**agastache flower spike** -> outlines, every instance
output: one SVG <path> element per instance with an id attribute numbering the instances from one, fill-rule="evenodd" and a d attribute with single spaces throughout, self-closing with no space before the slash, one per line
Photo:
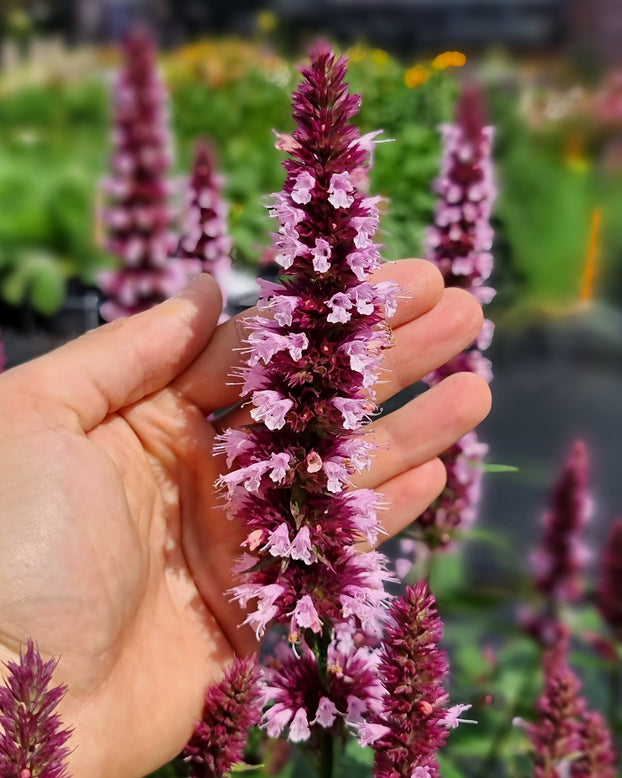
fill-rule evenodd
<path id="1" fill-rule="evenodd" d="M 270 737 L 279 737 L 286 729 L 291 742 L 309 741 L 311 749 L 319 750 L 323 736 L 327 731 L 342 737 L 347 730 L 353 732 L 362 744 L 371 742 L 370 732 L 374 728 L 366 720 L 379 714 L 384 691 L 377 675 L 377 654 L 365 646 L 355 647 L 345 637 L 333 639 L 328 647 L 326 677 L 321 681 L 317 657 L 306 645 L 302 645 L 300 655 L 296 655 L 283 644 L 277 645 L 275 658 L 270 660 L 265 671 L 264 701 L 270 704 L 264 715 L 262 725 Z"/>
<path id="2" fill-rule="evenodd" d="M 442 125 L 443 152 L 440 174 L 435 185 L 439 198 L 433 225 L 426 232 L 425 257 L 437 265 L 444 277 L 446 286 L 456 286 L 468 290 L 482 303 L 490 302 L 496 292 L 485 284 L 492 271 L 492 253 L 493 232 L 490 222 L 492 206 L 496 194 L 491 157 L 493 128 L 485 125 L 481 92 L 473 86 L 464 89 L 457 106 L 455 123 Z M 413 528 L 418 538 L 431 548 L 442 547 L 450 543 L 457 529 L 467 529 L 475 521 L 480 498 L 482 473 L 481 463 L 488 449 L 473 430 L 442 456 L 447 472 L 447 485 L 442 494 L 417 520 Z M 481 353 L 490 343 L 494 327 L 491 321 L 486 320 L 477 342 L 445 365 L 426 376 L 424 380 L 432 386 L 451 374 L 464 371 L 473 372 L 490 381 L 492 377 L 491 364 Z"/>
<path id="3" fill-rule="evenodd" d="M 230 253 L 232 246 L 232 240 L 228 232 L 227 213 L 227 205 L 222 194 L 224 179 L 215 169 L 214 153 L 208 141 L 203 139 L 197 144 L 194 160 L 192 174 L 185 193 L 185 211 L 182 218 L 182 232 L 176 252 L 177 256 L 200 261 L 204 271 L 212 274 L 219 283 L 223 296 L 223 303 L 226 303 L 227 279 L 231 269 Z"/>
<path id="4" fill-rule="evenodd" d="M 110 176 L 102 184 L 105 201 L 101 216 L 105 230 L 104 246 L 122 262 L 120 270 L 102 272 L 99 279 L 100 288 L 110 298 L 102 305 L 101 314 L 107 321 L 147 309 L 173 295 L 184 286 L 190 275 L 201 271 L 201 262 L 194 259 L 182 259 L 171 256 L 178 242 L 172 231 L 173 213 L 169 203 L 171 188 L 167 178 L 172 162 L 172 144 L 167 113 L 167 93 L 157 69 L 154 41 L 145 29 L 139 29 L 131 33 L 124 42 L 122 67 L 115 82 L 113 93 L 114 134 Z"/>
<path id="5" fill-rule="evenodd" d="M 596 597 L 597 607 L 602 617 L 609 627 L 617 640 L 622 643 L 622 598 L 620 594 L 622 590 L 622 519 L 617 519 L 610 530 L 600 564 L 601 573 Z"/>
<path id="6" fill-rule="evenodd" d="M 65 686 L 49 686 L 58 660 L 52 659 L 44 663 L 32 641 L 28 641 L 26 652 L 20 652 L 19 662 L 6 662 L 7 673 L 5 685 L 0 685 L 0 775 L 4 778 L 69 778 L 66 765 L 66 760 L 70 752 L 66 744 L 71 734 L 71 729 L 63 729 L 60 715 L 54 711 L 66 692 Z"/>
<path id="7" fill-rule="evenodd" d="M 580 684 L 577 677 L 567 664 L 567 639 L 563 638 L 545 654 L 543 663 L 545 678 L 544 690 L 537 704 L 538 721 L 527 725 L 527 731 L 534 750 L 533 755 L 535 767 L 534 778 L 556 778 L 568 773 L 571 762 L 579 753 L 581 742 L 579 731 L 579 718 L 583 712 L 584 702 L 580 695 Z"/>
<path id="8" fill-rule="evenodd" d="M 436 778 L 440 775 L 436 754 L 448 737 L 448 731 L 458 725 L 460 715 L 470 705 L 447 706 L 448 696 L 443 686 L 448 669 L 446 653 L 438 645 L 444 628 L 436 608 L 435 600 L 425 581 L 420 581 L 391 603 L 382 644 L 378 674 L 387 692 L 373 723 L 375 727 L 384 730 L 373 744 L 375 752 L 375 767 L 374 774 L 376 778 L 410 778 L 415 775 Z"/>
<path id="9" fill-rule="evenodd" d="M 543 661 L 545 680 L 544 690 L 537 704 L 538 718 L 536 722 L 527 724 L 527 732 L 533 748 L 534 778 L 613 778 L 615 755 L 612 748 L 611 736 L 601 714 L 587 710 L 586 700 L 581 696 L 580 682 L 568 663 L 568 638 L 565 632 L 555 645 L 545 653 Z"/>
<path id="10" fill-rule="evenodd" d="M 353 545 L 363 537 L 376 540 L 379 530 L 376 512 L 379 503 L 373 492 L 348 492 L 352 475 L 369 466 L 370 444 L 359 431 L 375 407 L 371 388 L 377 376 L 382 350 L 390 344 L 385 320 L 395 309 L 395 291 L 391 285 L 370 283 L 369 275 L 382 261 L 373 234 L 378 224 L 377 199 L 366 197 L 353 182 L 351 172 L 368 164 L 370 137 L 363 144 L 351 119 L 358 110 L 359 98 L 348 93 L 344 61 L 320 43 L 314 53 L 292 104 L 297 127 L 288 146 L 292 156 L 284 163 L 288 176 L 282 192 L 275 195 L 271 213 L 281 224 L 274 237 L 277 262 L 281 265 L 280 284 L 263 283 L 259 309 L 272 315 L 249 320 L 248 362 L 240 372 L 244 393 L 250 394 L 252 425 L 245 430 L 225 433 L 219 444 L 235 469 L 219 480 L 228 490 L 230 512 L 244 519 L 248 530 L 243 563 L 247 572 L 233 594 L 244 608 L 254 603 L 246 619 L 260 637 L 273 621 L 287 625 L 292 643 L 330 639 L 332 626 L 346 621 L 355 629 L 377 634 L 386 600 L 384 558 L 374 552 L 356 553 Z M 301 739 L 308 732 L 301 713 L 292 713 L 294 737 Z M 317 721 L 326 721 L 331 707 L 327 701 Z"/>
<path id="11" fill-rule="evenodd" d="M 588 468 L 587 451 L 584 442 L 579 440 L 574 443 L 569 457 L 553 489 L 549 507 L 543 518 L 544 531 L 540 546 L 530 557 L 535 586 L 544 600 L 543 612 L 539 614 L 524 612 L 523 617 L 524 626 L 544 644 L 550 644 L 556 640 L 559 629 L 559 608 L 565 604 L 578 602 L 585 588 L 581 578 L 590 555 L 581 537 L 583 531 L 591 516 L 592 500 L 588 490 Z"/>
<path id="12" fill-rule="evenodd" d="M 259 670 L 255 657 L 243 658 L 236 657 L 231 665 L 226 668 L 223 680 L 207 688 L 202 720 L 198 722 L 191 739 L 184 750 L 184 761 L 189 764 L 191 778 L 221 778 L 229 773 L 232 767 L 241 762 L 248 735 L 248 730 L 258 723 L 261 713 L 261 702 Z"/>

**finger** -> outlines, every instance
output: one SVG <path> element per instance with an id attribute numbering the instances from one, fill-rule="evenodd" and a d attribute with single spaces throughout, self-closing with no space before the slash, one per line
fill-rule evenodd
<path id="1" fill-rule="evenodd" d="M 425 511 L 428 507 L 442 492 L 446 484 L 447 478 L 446 468 L 439 458 L 434 458 L 391 479 L 384 484 L 377 490 L 381 503 L 387 508 L 379 512 L 379 521 L 390 538 L 396 535 L 410 524 Z M 379 544 L 388 538 L 384 536 L 379 536 Z"/>
<path id="2" fill-rule="evenodd" d="M 110 413 L 135 402 L 165 386 L 189 365 L 205 347 L 216 326 L 221 310 L 221 295 L 217 284 L 209 274 L 201 274 L 176 296 L 145 312 L 110 323 L 88 333 L 44 356 L 13 369 L 3 376 L 23 392 L 35 386 L 43 403 L 49 403 L 48 411 L 63 423 L 77 424 L 85 431 L 92 429 Z"/>
<path id="3" fill-rule="evenodd" d="M 244 324 L 244 320 L 258 314 L 254 308 L 235 317 L 218 327 L 213 339 L 200 357 L 175 383 L 175 388 L 182 392 L 190 402 L 195 403 L 206 413 L 232 405 L 239 400 L 241 387 L 240 380 L 231 377 L 245 364 L 243 351 L 248 332 Z M 400 289 L 397 310 L 390 322 L 392 326 L 398 327 L 425 314 L 436 306 L 443 293 L 443 279 L 436 267 L 429 261 L 414 259 L 385 263 L 373 276 L 372 281 L 377 282 L 392 280 Z"/>
<path id="4" fill-rule="evenodd" d="M 444 292 L 438 304 L 420 317 L 408 322 L 394 330 L 394 347 L 386 350 L 383 355 L 381 378 L 376 387 L 376 402 L 381 403 L 422 378 L 433 370 L 443 365 L 473 343 L 482 328 L 483 314 L 481 306 L 471 293 L 455 288 L 448 288 Z"/>
<path id="5" fill-rule="evenodd" d="M 371 424 L 367 428 L 377 448 L 371 469 L 360 474 L 355 481 L 355 486 L 376 489 L 397 476 L 438 456 L 486 417 L 490 409 L 490 391 L 487 383 L 477 375 L 470 373 L 458 373 L 447 378 L 399 409 Z"/>

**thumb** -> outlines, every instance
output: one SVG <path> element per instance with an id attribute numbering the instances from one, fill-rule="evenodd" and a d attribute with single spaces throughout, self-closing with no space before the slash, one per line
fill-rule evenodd
<path id="1" fill-rule="evenodd" d="M 209 341 L 216 327 L 222 306 L 220 291 L 214 279 L 209 274 L 201 274 L 174 297 L 145 312 L 104 325 L 37 359 L 8 371 L 0 377 L 0 391 L 9 392 L 13 389 L 21 395 L 37 395 L 37 408 L 63 422 L 88 431 L 98 424 L 109 414 L 163 388 L 192 363 Z"/>

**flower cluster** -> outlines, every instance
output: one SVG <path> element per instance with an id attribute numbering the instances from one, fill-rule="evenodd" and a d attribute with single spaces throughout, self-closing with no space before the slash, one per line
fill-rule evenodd
<path id="1" fill-rule="evenodd" d="M 277 646 L 276 656 L 269 661 L 265 674 L 264 702 L 270 704 L 264 716 L 264 725 L 270 737 L 278 737 L 287 726 L 290 742 L 308 741 L 312 750 L 319 751 L 321 746 L 320 740 L 325 733 L 341 736 L 348 730 L 356 733 L 361 744 L 373 740 L 379 730 L 368 721 L 380 713 L 384 691 L 377 674 L 378 655 L 367 646 L 356 646 L 350 633 L 343 629 L 328 646 L 326 666 L 322 669 L 318 664 L 318 658 L 306 644 L 301 647 L 301 652 L 298 656 L 282 643 Z"/>
<path id="2" fill-rule="evenodd" d="M 184 761 L 189 764 L 191 777 L 199 778 L 220 778 L 229 772 L 231 768 L 242 760 L 245 745 L 249 728 L 257 724 L 261 715 L 259 684 L 259 669 L 255 657 L 245 658 L 236 657 L 231 665 L 226 670 L 222 681 L 207 688 L 202 720 L 196 725 L 193 735 L 184 751 Z"/>
<path id="3" fill-rule="evenodd" d="M 540 545 L 530 558 L 535 587 L 544 601 L 542 612 L 536 614 L 525 609 L 522 618 L 525 627 L 543 644 L 551 644 L 557 640 L 560 627 L 559 612 L 561 605 L 578 602 L 583 593 L 584 587 L 582 576 L 589 553 L 580 536 L 591 515 L 592 501 L 588 491 L 588 464 L 587 451 L 584 442 L 579 440 L 574 443 L 569 457 L 553 489 L 549 507 L 543 518 L 544 532 Z"/>
<path id="4" fill-rule="evenodd" d="M 122 261 L 120 270 L 103 272 L 99 280 L 100 288 L 110 298 L 101 308 L 102 317 L 110 320 L 146 309 L 174 294 L 186 283 L 189 275 L 202 270 L 200 261 L 171 257 L 178 241 L 172 231 L 173 212 L 168 202 L 172 192 L 167 177 L 172 161 L 172 146 L 167 114 L 167 94 L 156 67 L 154 43 L 146 30 L 138 30 L 128 36 L 123 46 L 124 65 L 117 77 L 113 94 L 115 131 L 113 137 L 114 150 L 111 161 L 111 175 L 102 184 L 105 201 L 101 217 L 106 230 L 105 247 Z"/>
<path id="5" fill-rule="evenodd" d="M 435 600 L 424 580 L 407 588 L 405 594 L 393 601 L 385 628 L 378 673 L 386 690 L 380 710 L 373 723 L 379 730 L 375 743 L 375 778 L 438 778 L 440 774 L 436 754 L 447 738 L 448 730 L 458 725 L 460 715 L 470 705 L 458 705 L 447 708 L 448 696 L 443 686 L 448 667 L 446 653 L 437 646 L 442 637 L 443 625 L 436 608 Z"/>
<path id="6" fill-rule="evenodd" d="M 613 525 L 609 534 L 601 562 L 601 575 L 597 592 L 597 606 L 603 619 L 607 623 L 616 639 L 622 643 L 622 599 L 619 594 L 622 590 L 622 519 L 618 519 Z"/>
<path id="7" fill-rule="evenodd" d="M 6 662 L 7 675 L 5 685 L 0 686 L 0 775 L 4 778 L 69 778 L 65 763 L 70 751 L 66 745 L 71 733 L 70 729 L 62 729 L 60 716 L 54 711 L 67 689 L 63 686 L 49 687 L 57 662 L 53 659 L 44 663 L 33 643 L 29 640 L 26 653 L 20 652 L 20 662 Z"/>
<path id="8" fill-rule="evenodd" d="M 488 445 L 482 442 L 475 431 L 471 431 L 444 452 L 442 458 L 447 474 L 446 486 L 437 500 L 417 518 L 415 527 L 416 535 L 422 539 L 429 548 L 433 549 L 446 546 L 452 542 L 456 528 L 465 529 L 475 524 L 482 487 L 482 462 L 488 450 Z"/>
<path id="9" fill-rule="evenodd" d="M 492 271 L 493 259 L 491 251 L 494 236 L 490 221 L 493 203 L 496 195 L 491 157 L 493 130 L 491 126 L 485 126 L 481 92 L 475 86 L 464 88 L 457 105 L 455 124 L 442 124 L 443 153 L 440 173 L 435 185 L 439 197 L 433 225 L 427 230 L 424 255 L 438 266 L 448 286 L 455 286 L 469 290 L 483 303 L 491 302 L 495 291 L 485 284 Z"/>
<path id="10" fill-rule="evenodd" d="M 185 209 L 182 226 L 182 232 L 176 252 L 177 256 L 200 261 L 204 271 L 213 275 L 218 282 L 223 293 L 223 303 L 226 295 L 226 279 L 231 267 L 230 253 L 233 243 L 228 232 L 227 206 L 222 194 L 223 178 L 215 171 L 214 154 L 209 143 L 205 140 L 198 143 L 196 148 L 192 173 L 186 192 Z"/>
<path id="11" fill-rule="evenodd" d="M 434 186 L 439 196 L 434 223 L 426 233 L 425 256 L 437 265 L 444 277 L 446 286 L 456 286 L 470 291 L 483 304 L 493 299 L 495 291 L 485 283 L 491 274 L 493 261 L 491 252 L 493 237 L 490 219 L 495 193 L 491 155 L 493 128 L 484 125 L 482 101 L 479 90 L 473 88 L 465 88 L 458 103 L 455 124 L 442 125 L 443 154 L 440 174 Z M 448 545 L 457 528 L 466 529 L 475 521 L 480 496 L 482 473 L 481 463 L 489 447 L 480 442 L 475 432 L 471 432 L 442 456 L 448 473 L 446 490 L 418 519 L 414 528 L 417 536 L 432 548 Z M 494 327 L 490 320 L 486 320 L 476 344 L 424 378 L 432 386 L 449 375 L 463 371 L 474 372 L 489 381 L 493 379 L 490 362 L 481 353 L 491 342 Z"/>
<path id="12" fill-rule="evenodd" d="M 589 553 L 581 538 L 582 531 L 590 519 L 592 511 L 592 500 L 588 490 L 588 463 L 587 450 L 583 441 L 578 440 L 574 443 L 569 457 L 553 489 L 549 508 L 543 517 L 544 533 L 540 547 L 531 557 L 532 569 L 536 586 L 541 593 L 556 603 L 576 602 L 580 599 L 584 588 L 582 577 Z"/>
<path id="13" fill-rule="evenodd" d="M 272 622 L 283 624 L 301 660 L 295 671 L 281 658 L 279 682 L 272 673 L 270 683 L 283 707 L 268 713 L 264 725 L 277 732 L 288 723 L 290 739 L 310 738 L 312 723 L 323 728 L 333 716 L 354 725 L 364 703 L 344 701 L 338 674 L 327 671 L 328 655 L 338 667 L 348 666 L 356 677 L 369 678 L 369 660 L 360 651 L 343 658 L 344 645 L 336 638 L 341 624 L 364 636 L 379 635 L 387 596 L 383 588 L 387 575 L 383 556 L 373 551 L 358 554 L 354 545 L 364 538 L 373 546 L 380 530 L 377 518 L 378 498 L 371 490 L 349 491 L 351 476 L 370 465 L 371 444 L 360 429 L 375 407 L 372 387 L 378 375 L 382 351 L 391 341 L 384 320 L 395 308 L 393 285 L 371 283 L 369 276 L 382 262 L 373 237 L 378 225 L 377 198 L 364 196 L 352 176 L 369 164 L 370 136 L 361 138 L 351 120 L 358 109 L 359 98 L 349 94 L 345 78 L 345 62 L 320 43 L 294 97 L 293 114 L 298 127 L 288 141 L 287 177 L 283 191 L 275 195 L 271 213 L 281 223 L 274 239 L 281 283 L 263 282 L 259 307 L 266 315 L 249 320 L 248 359 L 241 373 L 243 395 L 250 396 L 252 425 L 242 430 L 228 430 L 219 444 L 233 470 L 219 479 L 228 492 L 229 512 L 243 519 L 248 529 L 244 553 L 236 568 L 242 578 L 233 595 L 248 612 L 246 621 L 260 637 Z M 306 684 L 296 693 L 288 679 L 310 672 L 315 660 L 327 701 L 305 697 Z"/>
<path id="14" fill-rule="evenodd" d="M 560 778 L 565 775 L 571 778 L 588 778 L 594 776 L 601 778 L 614 778 L 615 773 L 614 766 L 615 757 L 612 747 L 611 736 L 603 719 L 598 713 L 588 711 L 585 700 L 580 694 L 580 682 L 567 663 L 568 642 L 566 637 L 562 637 L 557 644 L 546 652 L 544 659 L 545 688 L 537 704 L 538 721 L 527 725 L 527 731 L 533 748 L 534 778 Z"/>

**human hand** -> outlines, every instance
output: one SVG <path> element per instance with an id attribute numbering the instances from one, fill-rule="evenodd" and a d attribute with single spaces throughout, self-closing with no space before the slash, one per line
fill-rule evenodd
<path id="1" fill-rule="evenodd" d="M 75 727 L 69 769 L 74 778 L 106 776 L 121 778 L 144 775 L 176 755 L 184 747 L 201 712 L 205 687 L 219 678 L 223 663 L 254 648 L 253 633 L 238 627 L 244 616 L 226 593 L 233 583 L 231 567 L 245 533 L 237 523 L 226 519 L 213 485 L 226 464 L 211 452 L 215 435 L 223 427 L 246 422 L 248 409 L 234 408 L 218 420 L 218 431 L 205 417 L 238 401 L 238 388 L 227 383 L 245 336 L 242 316 L 216 327 L 221 305 L 214 279 L 202 275 L 177 297 L 145 313 L 104 326 L 47 355 L 0 375 L 0 482 L 3 510 L 0 522 L 0 659 L 14 658 L 30 636 L 35 640 L 43 657 L 60 656 L 55 679 L 70 689 L 61 706 L 64 724 Z M 444 469 L 437 456 L 487 415 L 490 399 L 487 384 L 475 375 L 461 374 L 447 379 L 390 416 L 372 423 L 380 448 L 371 470 L 360 477 L 358 485 L 377 489 L 391 506 L 382 519 L 391 535 L 413 520 L 444 488 Z M 431 263 L 416 260 L 385 264 L 377 273 L 377 280 L 394 279 L 411 297 L 401 300 L 393 320 L 396 348 L 386 352 L 387 381 L 376 389 L 379 403 L 440 365 L 471 343 L 481 327 L 482 311 L 469 293 L 444 288 L 441 276 Z"/>

